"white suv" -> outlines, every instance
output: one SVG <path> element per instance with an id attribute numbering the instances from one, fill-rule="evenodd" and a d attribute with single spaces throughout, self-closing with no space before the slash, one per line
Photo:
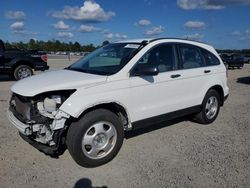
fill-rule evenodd
<path id="1" fill-rule="evenodd" d="M 87 167 L 95 167 L 106 163 L 113 159 L 121 148 L 124 137 L 124 132 L 138 128 L 159 123 L 171 119 L 191 114 L 197 122 L 204 124 L 212 123 L 216 118 L 220 109 L 229 93 L 225 66 L 214 48 L 206 44 L 192 41 L 177 39 L 155 39 L 151 40 L 134 40 L 111 43 L 96 50 L 63 70 L 48 72 L 19 81 L 10 89 L 13 93 L 8 112 L 9 121 L 19 130 L 21 137 L 41 151 L 50 155 L 60 155 L 67 148 L 74 159 L 79 165 Z"/>

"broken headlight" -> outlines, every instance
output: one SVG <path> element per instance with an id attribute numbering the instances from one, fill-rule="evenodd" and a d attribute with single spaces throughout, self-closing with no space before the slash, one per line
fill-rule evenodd
<path id="1" fill-rule="evenodd" d="M 66 90 L 68 91 L 47 92 L 49 93 L 42 94 L 40 95 L 42 100 L 41 99 L 38 103 L 37 101 L 37 108 L 40 114 L 44 116 L 49 117 L 54 116 L 57 112 L 57 111 L 62 104 L 75 90 Z"/>

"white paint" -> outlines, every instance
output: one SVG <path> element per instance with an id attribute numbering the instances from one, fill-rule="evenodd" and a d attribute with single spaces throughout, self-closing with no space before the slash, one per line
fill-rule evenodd
<path id="1" fill-rule="evenodd" d="M 206 44 L 190 41 L 178 39 L 161 39 L 150 43 L 131 59 L 129 63 L 121 70 L 117 73 L 111 76 L 101 76 L 65 70 L 50 72 L 22 80 L 18 82 L 12 87 L 12 91 L 20 95 L 29 96 L 33 96 L 47 91 L 73 89 L 77 90 L 61 105 L 60 110 L 76 118 L 80 116 L 83 111 L 95 105 L 104 103 L 115 102 L 123 106 L 126 110 L 129 116 L 129 121 L 132 122 L 166 113 L 201 104 L 204 97 L 209 88 L 215 85 L 219 85 L 223 88 L 225 97 L 229 92 L 227 82 L 225 66 L 221 60 L 221 64 L 217 66 L 205 67 L 191 69 L 171 71 L 162 73 L 150 78 L 134 77 L 130 77 L 129 73 L 132 68 L 143 55 L 154 46 L 163 43 L 180 42 L 195 45 L 206 49 L 212 53 L 220 59 L 214 48 Z M 169 77 L 173 74 L 181 74 L 181 77 L 174 79 Z M 212 70 L 209 74 L 203 74 L 206 69 Z M 138 42 L 143 40 L 136 40 L 128 42 Z"/>

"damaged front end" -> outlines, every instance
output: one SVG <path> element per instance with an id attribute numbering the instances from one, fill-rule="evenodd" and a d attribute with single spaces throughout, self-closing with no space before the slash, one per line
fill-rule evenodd
<path id="1" fill-rule="evenodd" d="M 54 156 L 62 154 L 65 143 L 64 135 L 67 128 L 66 122 L 71 116 L 64 112 L 59 109 L 63 102 L 76 90 L 67 90 L 65 91 L 48 92 L 46 93 L 40 94 L 34 97 L 26 97 L 13 93 L 10 101 L 10 105 L 8 113 L 8 117 L 11 123 L 19 130 L 21 137 L 39 150 L 49 155 Z"/>

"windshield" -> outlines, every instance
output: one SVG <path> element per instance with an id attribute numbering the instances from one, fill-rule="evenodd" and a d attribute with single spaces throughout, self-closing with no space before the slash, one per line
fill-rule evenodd
<path id="1" fill-rule="evenodd" d="M 96 50 L 95 51 L 80 59 L 69 67 L 66 69 L 77 71 L 94 74 L 103 75 L 111 75 L 116 73 L 124 67 L 133 56 L 137 53 L 140 48 L 140 44 L 138 43 L 112 43 L 114 44 L 109 44 Z"/>

